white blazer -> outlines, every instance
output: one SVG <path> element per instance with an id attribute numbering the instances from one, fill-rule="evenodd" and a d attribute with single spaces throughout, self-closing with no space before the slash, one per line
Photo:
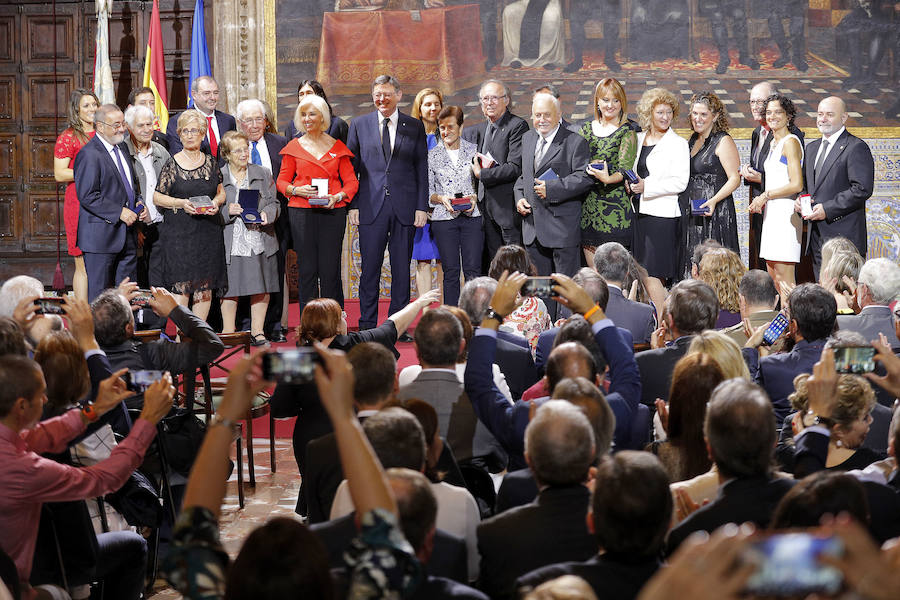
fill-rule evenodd
<path id="1" fill-rule="evenodd" d="M 652 216 L 673 218 L 681 216 L 678 200 L 678 195 L 686 189 L 690 174 L 690 152 L 688 142 L 677 134 L 671 127 L 659 141 L 647 157 L 646 163 L 649 174 L 644 181 L 644 191 L 640 198 L 639 213 Z M 637 166 L 643 144 L 648 131 L 643 131 L 637 134 L 638 152 L 632 169 L 637 173 Z"/>

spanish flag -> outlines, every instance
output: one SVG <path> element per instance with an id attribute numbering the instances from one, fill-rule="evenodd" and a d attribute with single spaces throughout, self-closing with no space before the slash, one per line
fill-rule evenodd
<path id="1" fill-rule="evenodd" d="M 166 130 L 169 117 L 164 57 L 158 4 L 158 0 L 153 0 L 153 3 L 145 62 L 144 68 L 143 85 L 152 89 L 155 97 L 155 112 L 157 116 L 157 129 L 164 131 Z"/>

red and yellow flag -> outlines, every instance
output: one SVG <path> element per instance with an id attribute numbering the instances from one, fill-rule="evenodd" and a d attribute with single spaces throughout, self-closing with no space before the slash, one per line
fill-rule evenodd
<path id="1" fill-rule="evenodd" d="M 144 68 L 143 85 L 152 89 L 155 97 L 155 112 L 157 116 L 157 129 L 165 131 L 169 117 L 164 57 L 158 4 L 158 0 L 153 0 L 153 3 L 145 62 Z"/>

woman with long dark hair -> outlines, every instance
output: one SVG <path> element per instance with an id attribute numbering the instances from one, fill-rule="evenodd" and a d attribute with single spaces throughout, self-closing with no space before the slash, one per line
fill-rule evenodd
<path id="1" fill-rule="evenodd" d="M 306 79 L 301 81 L 298 85 L 298 103 L 302 101 L 307 95 L 316 95 L 324 100 L 332 117 L 326 133 L 335 139 L 339 140 L 346 144 L 349 127 L 347 123 L 342 119 L 333 115 L 333 111 L 323 87 L 318 81 Z M 304 135 L 304 131 L 297 126 L 296 122 L 293 118 L 288 124 L 285 130 L 285 136 L 290 140 L 296 137 L 298 138 Z"/>

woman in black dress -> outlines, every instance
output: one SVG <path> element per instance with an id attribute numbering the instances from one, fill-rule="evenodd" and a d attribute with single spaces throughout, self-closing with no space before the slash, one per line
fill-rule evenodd
<path id="1" fill-rule="evenodd" d="M 723 246 L 739 254 L 738 235 L 734 202 L 732 194 L 740 183 L 740 160 L 736 144 L 728 133 L 729 125 L 725 109 L 719 98 L 711 92 L 701 92 L 691 97 L 689 119 L 694 132 L 689 141 L 691 151 L 690 176 L 687 187 L 679 199 L 682 216 L 682 252 L 680 279 L 691 278 L 691 258 L 694 247 L 707 239 L 714 239 Z M 697 203 L 704 214 L 692 214 L 692 203 Z"/>
<path id="2" fill-rule="evenodd" d="M 218 211 L 226 200 L 222 174 L 213 157 L 199 149 L 208 128 L 206 119 L 197 110 L 186 110 L 178 118 L 176 131 L 184 147 L 162 167 L 153 201 L 163 214 L 163 223 L 159 228 L 159 242 L 162 249 L 164 285 L 175 293 L 179 304 L 187 306 L 193 297 L 193 312 L 204 321 L 208 317 L 213 293 L 223 293 L 227 288 L 227 281 L 223 230 L 224 222 Z M 197 197 L 212 199 L 212 206 L 207 208 L 208 214 L 201 214 L 204 209 L 190 200 Z"/>

